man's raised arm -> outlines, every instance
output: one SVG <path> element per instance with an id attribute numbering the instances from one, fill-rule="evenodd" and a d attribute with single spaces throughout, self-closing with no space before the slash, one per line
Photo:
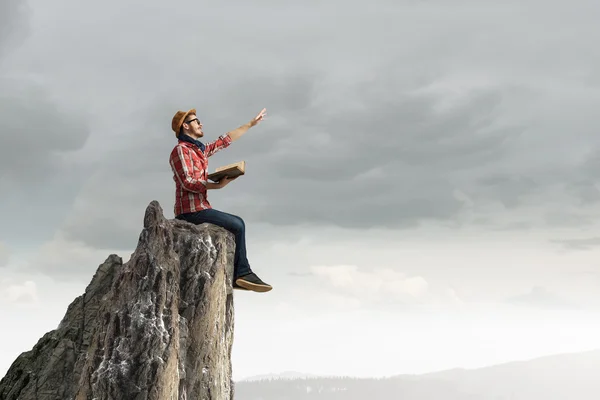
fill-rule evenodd
<path id="1" fill-rule="evenodd" d="M 236 141 L 248 131 L 252 127 L 256 125 L 263 120 L 266 115 L 266 109 L 264 108 L 257 116 L 247 123 L 229 132 L 226 134 L 230 137 L 232 141 Z"/>
<path id="2" fill-rule="evenodd" d="M 263 109 L 258 115 L 249 122 L 241 126 L 222 135 L 214 141 L 210 142 L 205 145 L 205 155 L 207 158 L 210 157 L 219 151 L 223 149 L 228 147 L 233 141 L 237 140 L 249 130 L 252 127 L 259 123 L 262 119 L 263 120 L 266 113 L 266 109 Z"/>

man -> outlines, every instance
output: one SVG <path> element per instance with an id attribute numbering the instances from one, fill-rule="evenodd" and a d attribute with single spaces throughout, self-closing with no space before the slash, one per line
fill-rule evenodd
<path id="1" fill-rule="evenodd" d="M 215 140 L 206 144 L 199 141 L 204 135 L 201 121 L 197 118 L 195 108 L 188 111 L 177 111 L 172 120 L 172 128 L 179 141 L 170 154 L 170 165 L 173 172 L 176 189 L 176 199 L 174 209 L 176 218 L 196 224 L 209 223 L 223 227 L 234 234 L 236 246 L 235 250 L 233 288 L 265 293 L 273 288 L 264 282 L 251 270 L 246 253 L 245 226 L 243 218 L 214 209 L 209 202 L 207 196 L 208 190 L 222 189 L 233 179 L 223 178 L 218 183 L 209 182 L 207 178 L 208 172 L 208 158 L 217 152 L 227 147 L 264 119 L 266 112 L 265 108 L 249 122 L 219 137 Z"/>

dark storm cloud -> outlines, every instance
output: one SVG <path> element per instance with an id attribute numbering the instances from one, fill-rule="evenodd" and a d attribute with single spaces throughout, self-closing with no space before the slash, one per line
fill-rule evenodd
<path id="1" fill-rule="evenodd" d="M 574 170 L 569 180 L 566 185 L 568 192 L 580 200 L 582 205 L 597 204 L 600 200 L 600 191 L 598 188 L 597 183 L 600 178 L 600 144 L 596 144 L 594 141 L 590 141 L 591 149 L 592 150 L 588 156 L 582 159 L 578 168 Z"/>
<path id="2" fill-rule="evenodd" d="M 534 192 L 541 187 L 534 179 L 528 176 L 521 175 L 493 174 L 482 178 L 476 181 L 479 191 L 486 194 L 489 199 L 496 199 L 502 203 L 507 208 L 517 208 L 521 203 L 521 197 Z"/>
<path id="3" fill-rule="evenodd" d="M 6 67 L 0 69 L 0 179 L 5 185 L 11 181 L 16 181 L 20 184 L 40 183 L 56 172 L 61 156 L 65 153 L 81 148 L 89 134 L 83 123 L 83 114 L 69 115 L 69 111 L 61 110 L 59 105 L 53 101 L 47 90 L 28 76 Z M 28 14 L 31 10 L 27 2 L 20 0 L 5 0 L 0 3 L 0 48 L 7 47 L 13 49 L 25 36 L 29 31 L 29 21 Z M 9 59 L 6 55 L 3 60 Z"/>
<path id="4" fill-rule="evenodd" d="M 2 60 L 2 56 L 7 52 L 15 48 L 21 41 L 28 31 L 28 24 L 27 13 L 31 11 L 27 2 L 23 0 L 2 0 L 0 3 L 0 65 Z"/>
<path id="5" fill-rule="evenodd" d="M 22 184 L 31 183 L 40 183 L 58 172 L 62 166 L 62 162 L 65 154 L 80 149 L 85 143 L 89 135 L 88 127 L 84 123 L 84 114 L 70 114 L 66 111 L 61 111 L 54 102 L 50 101 L 48 92 L 40 87 L 15 79 L 6 78 L 0 81 L 0 130 L 2 134 L 0 138 L 0 170 L 2 178 L 17 181 Z"/>
<path id="6" fill-rule="evenodd" d="M 75 177 L 83 171 L 71 169 L 66 157 L 83 146 L 90 132 L 84 122 L 85 116 L 78 108 L 66 108 L 56 101 L 56 96 L 38 81 L 40 77 L 12 67 L 11 62 L 19 47 L 30 32 L 30 14 L 32 10 L 26 1 L 5 0 L 0 3 L 0 186 L 2 190 L 0 213 L 0 239 L 17 242 L 24 238 L 31 242 L 47 238 L 61 219 L 77 181 Z"/>
<path id="7" fill-rule="evenodd" d="M 59 0 L 65 14 L 43 2 L 36 3 L 37 14 L 49 18 L 34 29 L 35 37 L 20 58 L 21 69 L 39 72 L 59 90 L 63 104 L 84 104 L 101 128 L 93 138 L 100 146 L 87 148 L 74 168 L 86 171 L 86 184 L 71 190 L 70 198 L 75 204 L 62 228 L 67 237 L 107 249 L 129 247 L 136 240 L 145 206 L 157 198 L 168 214 L 172 209 L 174 188 L 167 157 L 175 141 L 169 125 L 175 110 L 197 108 L 209 140 L 243 123 L 265 106 L 271 117 L 211 160 L 210 168 L 242 159 L 247 160 L 248 174 L 223 190 L 209 193 L 214 206 L 243 215 L 248 221 L 280 225 L 323 224 L 357 228 L 380 226 L 404 229 L 428 220 L 454 222 L 471 206 L 472 221 L 487 221 L 493 229 L 498 220 L 485 207 L 498 205 L 516 214 L 522 205 L 539 204 L 548 189 L 570 182 L 572 195 L 594 202 L 593 177 L 577 178 L 576 167 L 590 147 L 594 98 L 591 92 L 578 92 L 582 82 L 568 74 L 579 64 L 585 77 L 596 61 L 596 47 L 580 41 L 572 48 L 573 38 L 560 30 L 537 29 L 561 20 L 562 11 L 554 9 L 543 15 L 516 2 L 489 10 L 482 6 L 458 11 L 449 19 L 446 5 L 380 2 L 374 12 L 356 4 L 341 11 L 335 3 L 299 4 L 289 7 L 262 4 L 229 10 L 216 5 L 201 12 L 190 11 L 191 2 L 180 1 L 176 7 L 157 2 L 127 2 L 119 12 L 109 3 L 83 4 Z M 56 143 L 47 143 L 51 153 L 71 151 L 82 145 L 81 130 L 67 121 Z M 543 210 L 548 224 L 573 213 L 556 209 Z M 581 31 L 596 25 L 587 17 L 576 25 Z M 567 110 L 551 101 L 555 98 L 567 99 L 572 106 Z M 42 164 L 52 170 L 52 159 L 40 154 Z M 512 226 L 532 226 L 525 220 L 509 222 Z M 569 57 L 585 49 L 585 58 Z M 524 34 L 532 35 L 530 41 L 518 41 Z M 556 48 L 566 51 L 558 61 Z"/>
<path id="8" fill-rule="evenodd" d="M 436 111 L 436 96 L 406 94 L 406 88 L 393 85 L 394 78 L 378 74 L 380 82 L 377 89 L 364 90 L 361 82 L 349 83 L 346 90 L 358 105 L 345 111 L 329 112 L 337 106 L 309 104 L 299 111 L 274 133 L 266 127 L 267 133 L 248 140 L 256 140 L 255 148 L 271 147 L 270 154 L 247 155 L 258 170 L 252 188 L 245 186 L 255 201 L 265 205 L 252 216 L 256 219 L 277 224 L 291 224 L 301 222 L 317 224 L 322 223 L 351 227 L 383 226 L 392 227 L 411 226 L 423 219 L 452 219 L 460 210 L 463 204 L 452 195 L 457 182 L 471 177 L 507 156 L 520 132 L 520 128 L 496 128 L 492 126 L 494 109 L 501 96 L 493 91 L 475 94 L 462 105 L 442 113 Z M 507 196 L 525 190 L 522 183 L 500 182 Z M 236 156 L 242 156 L 242 149 Z"/>
<path id="9" fill-rule="evenodd" d="M 355 228 L 381 226 L 393 228 L 415 226 L 421 219 L 450 220 L 460 212 L 464 204 L 454 197 L 452 178 L 501 160 L 510 149 L 512 138 L 518 136 L 520 129 L 496 129 L 490 124 L 500 95 L 494 92 L 477 93 L 454 109 L 438 113 L 434 96 L 405 94 L 406 88 L 393 85 L 394 77 L 382 77 L 378 89 L 365 89 L 360 79 L 348 86 L 347 91 L 359 105 L 348 111 L 338 105 L 317 105 L 319 98 L 329 94 L 318 86 L 327 82 L 327 74 L 296 73 L 273 80 L 270 89 L 262 92 L 252 86 L 264 86 L 263 77 L 247 76 L 246 85 L 240 85 L 238 99 L 232 94 L 238 87 L 237 82 L 223 89 L 224 96 L 216 95 L 213 103 L 198 113 L 208 127 L 206 141 L 249 120 L 263 105 L 268 107 L 269 118 L 246 134 L 242 139 L 213 157 L 210 169 L 243 158 L 248 162 L 248 174 L 221 191 L 208 192 L 214 207 L 238 213 L 248 221 L 280 225 L 321 224 Z M 166 213 L 171 214 L 174 188 L 167 157 L 176 141 L 167 127 L 176 108 L 161 103 L 138 115 L 143 123 L 131 127 L 131 136 L 125 138 L 108 153 L 95 177 L 91 176 L 79 203 L 64 228 L 68 238 L 82 240 L 96 248 L 130 248 L 137 239 L 143 210 L 152 199 L 159 199 Z M 211 117 L 210 108 L 230 110 L 232 116 L 226 120 Z M 250 92 L 261 93 L 254 102 L 244 98 Z M 195 107 L 192 102 L 179 105 L 181 109 Z M 522 190 L 521 185 L 512 183 L 516 190 Z M 487 183 L 499 185 L 503 180 Z"/>

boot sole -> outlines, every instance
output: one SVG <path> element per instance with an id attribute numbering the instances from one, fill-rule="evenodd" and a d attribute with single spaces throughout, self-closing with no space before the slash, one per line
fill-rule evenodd
<path id="1" fill-rule="evenodd" d="M 257 292 L 267 292 L 273 289 L 272 288 L 271 286 L 260 285 L 240 280 L 235 282 L 237 283 L 236 284 L 241 287 L 245 289 Z"/>

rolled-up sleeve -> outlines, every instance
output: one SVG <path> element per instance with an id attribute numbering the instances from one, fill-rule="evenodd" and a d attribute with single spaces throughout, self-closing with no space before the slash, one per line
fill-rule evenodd
<path id="1" fill-rule="evenodd" d="M 205 155 L 207 158 L 211 156 L 220 150 L 225 148 L 229 146 L 232 141 L 231 137 L 227 134 L 223 134 L 213 141 L 205 145 Z"/>
<path id="2" fill-rule="evenodd" d="M 194 178 L 193 169 L 193 162 L 190 154 L 190 150 L 184 146 L 176 146 L 171 155 L 170 162 L 171 167 L 176 178 L 185 190 L 206 195 L 206 182 Z"/>

